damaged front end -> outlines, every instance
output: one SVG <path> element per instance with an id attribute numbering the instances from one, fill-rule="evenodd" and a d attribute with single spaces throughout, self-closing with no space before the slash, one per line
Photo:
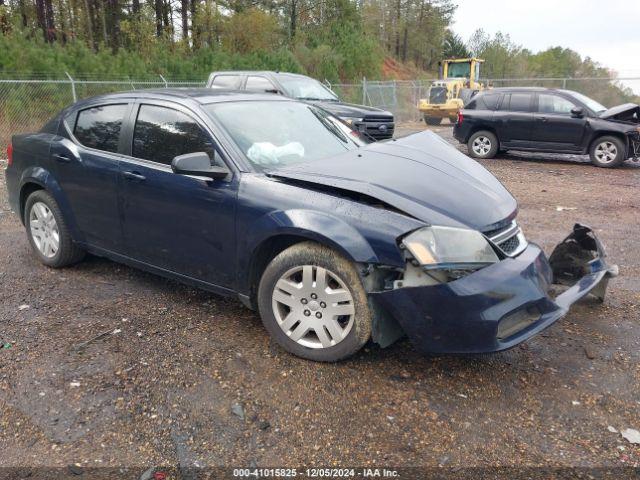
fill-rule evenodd
<path id="1" fill-rule="evenodd" d="M 416 259 L 412 249 L 407 247 L 407 267 L 396 279 L 387 280 L 384 288 L 370 293 L 378 319 L 374 327 L 374 339 L 385 346 L 397 331 L 392 328 L 396 322 L 421 352 L 429 353 L 481 353 L 499 351 L 513 347 L 546 328 L 567 313 L 572 304 L 589 293 L 603 300 L 609 278 L 617 276 L 617 267 L 606 264 L 604 249 L 591 229 L 577 223 L 571 234 L 556 247 L 548 260 L 538 245 L 528 243 L 514 255 L 506 255 L 487 237 L 487 241 L 495 250 L 498 260 L 491 264 L 488 252 L 474 252 L 474 258 L 483 261 L 475 262 L 424 265 L 425 261 Z M 571 286 L 553 298 L 551 291 L 552 284 Z M 430 251 L 442 254 L 434 244 Z"/>

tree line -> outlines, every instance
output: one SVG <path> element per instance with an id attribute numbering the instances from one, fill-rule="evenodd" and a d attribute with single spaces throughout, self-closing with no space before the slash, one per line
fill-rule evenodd
<path id="1" fill-rule="evenodd" d="M 393 57 L 415 77 L 432 78 L 438 73 L 437 63 L 443 58 L 477 56 L 485 59 L 483 74 L 484 78 L 563 77 L 598 77 L 615 79 L 615 73 L 570 49 L 556 47 L 535 53 L 513 42 L 508 35 L 499 32 L 492 36 L 479 29 L 466 41 L 453 33 L 451 27 L 456 7 L 452 0 L 0 0 L 0 71 L 53 72 L 68 71 L 77 75 L 129 75 L 137 77 L 158 73 L 183 78 L 203 78 L 213 69 L 270 69 L 306 73 L 319 79 L 352 81 L 364 78 L 377 79 L 397 74 L 383 70 L 384 57 Z M 638 101 L 632 92 L 616 82 L 579 85 L 585 93 L 596 92 L 599 97 Z"/>
<path id="2" fill-rule="evenodd" d="M 380 78 L 383 57 L 390 55 L 403 62 L 410 62 L 422 70 L 434 69 L 442 54 L 442 45 L 456 7 L 448 0 L 0 0 L 0 28 L 4 37 L 46 44 L 56 47 L 72 46 L 78 55 L 82 46 L 93 52 L 108 50 L 114 55 L 139 54 L 147 63 L 156 48 L 168 54 L 193 56 L 204 50 L 210 55 L 233 58 L 232 62 L 242 62 L 242 56 L 260 57 L 268 63 L 282 63 L 286 67 L 334 80 L 351 80 L 365 76 Z"/>

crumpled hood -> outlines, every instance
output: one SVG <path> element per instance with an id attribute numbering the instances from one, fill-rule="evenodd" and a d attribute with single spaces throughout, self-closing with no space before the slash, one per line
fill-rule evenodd
<path id="1" fill-rule="evenodd" d="M 636 122 L 640 121 L 640 106 L 636 104 L 632 103 L 627 103 L 625 104 L 619 105 L 611 108 L 599 114 L 599 117 L 603 119 L 614 119 L 622 116 L 624 120 L 630 121 L 629 120 L 633 119 L 635 113 L 635 120 Z"/>
<path id="2" fill-rule="evenodd" d="M 372 197 L 429 224 L 461 226 L 482 229 L 501 221 L 515 213 L 517 202 L 498 180 L 478 163 L 460 152 L 432 132 L 422 132 L 389 142 L 375 143 L 331 158 L 302 163 L 267 172 L 269 176 L 306 182 L 359 193 Z"/>
<path id="3" fill-rule="evenodd" d="M 331 101 L 325 101 L 323 102 L 313 102 L 322 108 L 339 117 L 363 117 L 367 115 L 381 115 L 393 117 L 392 113 L 374 107 Z"/>

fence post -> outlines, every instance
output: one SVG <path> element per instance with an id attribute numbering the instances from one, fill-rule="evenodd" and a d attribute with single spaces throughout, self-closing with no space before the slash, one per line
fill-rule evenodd
<path id="1" fill-rule="evenodd" d="M 366 77 L 363 77 L 362 80 L 362 105 L 366 105 Z"/>
<path id="2" fill-rule="evenodd" d="M 566 85 L 567 79 L 565 78 L 563 78 L 563 89 L 566 89 Z"/>
<path id="3" fill-rule="evenodd" d="M 70 81 L 71 85 L 73 99 L 74 103 L 77 102 L 77 96 L 76 92 L 75 83 L 74 79 L 71 77 L 69 73 L 65 71 L 66 76 L 67 76 Z"/>
<path id="4" fill-rule="evenodd" d="M 165 88 L 168 88 L 168 83 L 166 79 L 160 74 L 159 75 L 161 79 L 164 83 L 165 84 Z"/>

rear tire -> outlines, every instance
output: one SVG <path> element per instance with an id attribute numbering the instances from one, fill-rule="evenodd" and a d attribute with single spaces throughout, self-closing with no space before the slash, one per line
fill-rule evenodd
<path id="1" fill-rule="evenodd" d="M 602 136 L 594 141 L 591 146 L 589 154 L 592 163 L 598 167 L 607 168 L 617 167 L 625 161 L 625 154 L 626 148 L 624 144 L 619 138 L 612 136 Z"/>
<path id="2" fill-rule="evenodd" d="M 310 242 L 304 242 L 292 246 L 275 257 L 264 271 L 258 289 L 258 307 L 264 326 L 276 342 L 287 351 L 305 359 L 327 362 L 334 362 L 347 358 L 361 349 L 371 336 L 372 317 L 362 282 L 354 264 L 332 249 Z"/>
<path id="3" fill-rule="evenodd" d="M 478 131 L 471 136 L 467 142 L 468 152 L 471 157 L 485 159 L 490 159 L 495 157 L 499 150 L 499 142 L 495 134 L 489 131 Z"/>
<path id="4" fill-rule="evenodd" d="M 74 243 L 67 227 L 60 209 L 57 203 L 50 194 L 43 190 L 38 190 L 29 195 L 26 201 L 24 211 L 24 222 L 31 247 L 40 261 L 47 266 L 54 268 L 59 268 L 71 265 L 78 262 L 84 258 L 85 252 Z"/>
<path id="5" fill-rule="evenodd" d="M 438 117 L 433 117 L 425 115 L 424 117 L 425 123 L 432 126 L 436 126 L 441 124 L 442 120 L 442 118 Z"/>

